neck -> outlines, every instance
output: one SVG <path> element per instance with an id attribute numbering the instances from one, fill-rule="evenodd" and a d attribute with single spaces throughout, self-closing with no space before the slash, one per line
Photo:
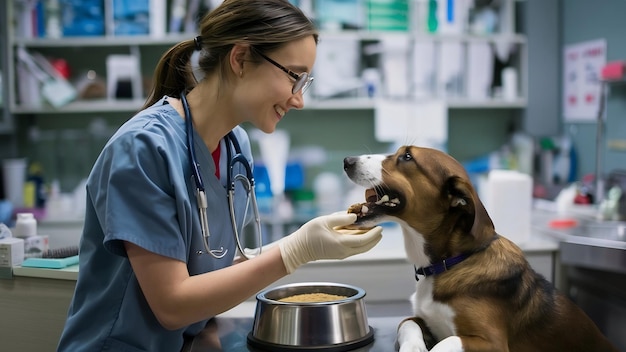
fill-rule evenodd
<path id="1" fill-rule="evenodd" d="M 471 256 L 476 253 L 481 252 L 487 248 L 489 244 L 498 238 L 498 236 L 494 235 L 487 244 L 481 246 L 475 249 L 467 251 L 436 261 L 430 265 L 426 266 L 419 267 L 419 269 L 417 265 L 414 265 L 415 269 L 415 277 L 416 281 L 419 281 L 418 275 L 426 276 L 437 275 L 449 270 L 453 267 L 461 263 Z"/>
<path id="2" fill-rule="evenodd" d="M 204 142 L 211 151 L 215 150 L 219 145 L 219 141 L 238 124 L 231 118 L 226 107 L 229 104 L 226 99 L 218 99 L 216 89 L 210 88 L 214 86 L 204 82 L 196 86 L 187 94 L 187 98 L 193 119 L 194 126 Z"/>

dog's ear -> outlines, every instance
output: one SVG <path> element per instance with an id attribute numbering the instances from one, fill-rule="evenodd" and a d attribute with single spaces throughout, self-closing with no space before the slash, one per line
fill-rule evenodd
<path id="1" fill-rule="evenodd" d="M 464 232 L 469 233 L 475 238 L 479 238 L 485 235 L 490 235 L 493 231 L 493 223 L 482 203 L 478 197 L 474 188 L 470 181 L 461 177 L 451 177 L 448 182 L 448 192 L 451 208 L 455 209 L 461 213 L 458 223 Z"/>

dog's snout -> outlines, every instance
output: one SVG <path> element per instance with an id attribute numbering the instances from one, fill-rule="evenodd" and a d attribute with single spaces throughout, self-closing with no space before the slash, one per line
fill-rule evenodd
<path id="1" fill-rule="evenodd" d="M 358 157 L 350 156 L 345 158 L 344 159 L 344 170 L 347 171 L 350 169 L 354 168 L 354 167 L 358 160 Z"/>

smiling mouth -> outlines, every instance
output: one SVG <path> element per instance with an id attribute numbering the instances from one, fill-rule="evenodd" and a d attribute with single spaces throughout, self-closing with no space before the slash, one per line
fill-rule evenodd
<path id="1" fill-rule="evenodd" d="M 366 202 L 351 205 L 348 209 L 348 213 L 353 213 L 357 215 L 357 220 L 354 224 L 362 224 L 370 221 L 373 222 L 377 218 L 381 216 L 396 213 L 402 208 L 403 203 L 399 194 L 392 190 L 378 187 L 367 189 L 365 193 Z"/>
<path id="2" fill-rule="evenodd" d="M 283 116 L 287 113 L 285 111 L 279 108 L 275 109 L 275 110 L 280 117 L 280 118 L 285 117 Z"/>

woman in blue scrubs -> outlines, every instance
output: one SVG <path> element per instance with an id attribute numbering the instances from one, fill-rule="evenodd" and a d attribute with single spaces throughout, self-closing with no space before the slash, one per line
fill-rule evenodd
<path id="1" fill-rule="evenodd" d="M 360 236 L 339 233 L 332 228 L 354 223 L 355 214 L 333 214 L 313 219 L 254 258 L 232 265 L 236 249 L 225 188 L 227 149 L 233 147 L 223 138 L 232 130 L 248 162 L 252 164 L 249 139 L 240 124 L 246 122 L 269 134 L 289 110 L 303 108 L 303 90 L 311 83 L 310 74 L 315 60 L 318 34 L 310 20 L 298 9 L 285 0 L 226 0 L 201 20 L 198 37 L 181 42 L 164 54 L 155 70 L 154 85 L 144 108 L 121 127 L 104 147 L 88 178 L 85 222 L 80 248 L 79 276 L 58 351 L 178 351 L 205 327 L 208 320 L 240 303 L 307 262 L 322 259 L 340 259 L 370 250 L 381 238 L 381 228 L 377 227 Z M 186 138 L 185 119 L 192 116 L 195 154 L 206 189 L 211 248 L 226 248 L 226 255 L 218 260 L 205 252 Z M 185 115 L 180 92 L 186 92 L 190 116 Z M 236 199 L 235 209 L 240 209 L 245 198 Z"/>

